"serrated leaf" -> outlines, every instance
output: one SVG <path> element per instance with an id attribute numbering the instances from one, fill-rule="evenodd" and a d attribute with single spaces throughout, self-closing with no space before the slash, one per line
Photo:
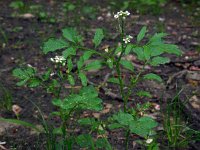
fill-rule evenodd
<path id="1" fill-rule="evenodd" d="M 49 52 L 54 52 L 54 51 L 68 47 L 68 45 L 64 40 L 60 39 L 51 38 L 46 42 L 45 42 L 42 49 L 45 54 L 47 54 Z"/>
<path id="2" fill-rule="evenodd" d="M 157 126 L 157 122 L 155 122 L 152 118 L 148 117 L 143 117 L 139 119 L 139 120 L 131 122 L 129 125 L 129 127 L 132 133 L 134 133 L 141 136 L 142 137 L 147 137 L 152 129 Z"/>
<path id="3" fill-rule="evenodd" d="M 93 125 L 95 123 L 95 119 L 93 118 L 82 118 L 78 120 L 78 123 L 81 125 Z"/>
<path id="4" fill-rule="evenodd" d="M 117 55 L 122 52 L 122 47 L 120 46 L 116 48 L 115 53 Z"/>
<path id="5" fill-rule="evenodd" d="M 77 67 L 79 71 L 83 66 L 84 64 L 84 60 L 83 57 L 80 57 L 77 63 Z"/>
<path id="6" fill-rule="evenodd" d="M 63 36 L 64 37 L 68 40 L 74 43 L 80 43 L 82 41 L 82 37 L 78 35 L 78 34 L 75 28 L 68 27 L 62 30 Z"/>
<path id="7" fill-rule="evenodd" d="M 145 46 L 143 47 L 144 51 L 144 55 L 146 60 L 149 60 L 151 56 L 151 51 L 148 46 Z"/>
<path id="8" fill-rule="evenodd" d="M 47 71 L 42 75 L 42 79 L 43 81 L 47 81 L 49 78 L 51 73 L 51 69 L 47 69 L 49 70 Z"/>
<path id="9" fill-rule="evenodd" d="M 36 72 L 34 68 L 30 67 L 28 67 L 23 69 L 19 68 L 14 69 L 12 73 L 13 75 L 14 76 L 20 79 L 20 80 L 21 81 L 17 82 L 17 86 L 21 86 L 27 83 L 29 80 L 30 79 L 34 76 Z"/>
<path id="10" fill-rule="evenodd" d="M 93 142 L 91 135 L 87 134 L 82 134 L 80 135 L 76 138 L 76 140 L 77 144 L 81 147 L 84 148 L 91 148 L 93 145 L 94 147 Z"/>
<path id="11" fill-rule="evenodd" d="M 142 47 L 136 47 L 132 49 L 132 53 L 133 51 L 137 56 L 138 59 L 142 61 L 144 61 L 145 60 L 144 51 Z"/>
<path id="12" fill-rule="evenodd" d="M 99 149 L 112 150 L 112 148 L 110 144 L 106 138 L 98 138 L 95 143 L 97 149 L 98 148 Z"/>
<path id="13" fill-rule="evenodd" d="M 24 79 L 23 79 L 15 84 L 18 86 L 22 86 L 26 84 L 26 82 L 30 79 L 28 78 Z"/>
<path id="14" fill-rule="evenodd" d="M 115 120 L 120 124 L 124 126 L 128 126 L 130 123 L 134 121 L 134 119 L 132 115 L 131 114 L 120 111 L 116 114 L 114 115 L 113 116 L 114 121 Z"/>
<path id="15" fill-rule="evenodd" d="M 144 37 L 147 31 L 147 27 L 145 25 L 140 31 L 138 35 L 137 36 L 137 42 L 140 42 Z"/>
<path id="16" fill-rule="evenodd" d="M 102 61 L 98 60 L 94 60 L 96 61 L 93 61 L 88 64 L 87 63 L 84 69 L 85 70 L 89 71 L 90 70 L 97 70 L 101 68 L 102 66 Z"/>
<path id="17" fill-rule="evenodd" d="M 62 52 L 62 54 L 64 58 L 68 58 L 69 56 L 76 55 L 76 48 L 72 47 L 70 47 L 68 48 Z"/>
<path id="18" fill-rule="evenodd" d="M 69 74 L 68 76 L 68 80 L 70 84 L 70 85 L 74 86 L 75 85 L 75 81 L 72 75 Z"/>
<path id="19" fill-rule="evenodd" d="M 95 47 L 99 46 L 101 42 L 104 37 L 103 30 L 101 29 L 96 29 L 95 35 L 93 39 L 93 43 L 95 44 Z"/>
<path id="20" fill-rule="evenodd" d="M 126 47 L 125 51 L 125 55 L 128 55 L 131 51 L 134 46 L 133 44 L 128 44 Z"/>
<path id="21" fill-rule="evenodd" d="M 81 72 L 78 74 L 78 75 L 81 80 L 81 82 L 83 86 L 87 86 L 87 78 L 85 74 Z"/>
<path id="22" fill-rule="evenodd" d="M 120 84 L 119 79 L 117 78 L 110 78 L 106 81 L 113 83 L 118 84 Z"/>
<path id="23" fill-rule="evenodd" d="M 136 93 L 139 97 L 146 97 L 151 98 L 152 96 L 149 92 L 145 91 L 140 91 Z"/>
<path id="24" fill-rule="evenodd" d="M 61 99 L 53 99 L 52 102 L 52 104 L 58 107 L 63 107 L 63 103 Z"/>
<path id="25" fill-rule="evenodd" d="M 33 88 L 39 86 L 41 82 L 39 79 L 35 78 L 31 79 L 30 78 L 28 85 L 28 86 Z"/>
<path id="26" fill-rule="evenodd" d="M 163 51 L 167 53 L 174 54 L 178 56 L 180 56 L 182 54 L 181 50 L 178 48 L 179 47 L 173 44 L 163 44 L 161 48 L 163 48 Z"/>
<path id="27" fill-rule="evenodd" d="M 67 65 L 69 73 L 70 72 L 72 71 L 73 67 L 72 59 L 70 58 L 67 59 Z"/>
<path id="28" fill-rule="evenodd" d="M 68 97 L 61 101 L 62 100 L 55 100 L 54 99 L 53 104 L 60 107 L 64 110 L 68 111 L 72 109 L 75 110 L 75 109 L 82 110 L 93 110 L 98 111 L 102 110 L 102 101 L 99 97 L 98 99 L 98 94 L 95 88 L 91 86 L 86 86 L 88 87 L 84 87 L 80 90 L 79 94 L 72 94 L 68 96 Z"/>
<path id="29" fill-rule="evenodd" d="M 24 79 L 32 77 L 35 73 L 35 69 L 31 67 L 28 67 L 23 69 L 19 68 L 14 69 L 12 73 L 13 75 L 14 76 L 20 79 Z"/>
<path id="30" fill-rule="evenodd" d="M 162 82 L 162 78 L 159 76 L 153 73 L 149 73 L 149 74 L 144 75 L 144 79 L 151 80 L 155 80 L 159 82 Z"/>
<path id="31" fill-rule="evenodd" d="M 132 63 L 133 62 L 131 62 L 127 60 L 121 59 L 120 62 L 121 65 L 125 68 L 131 71 L 134 71 L 134 67 Z"/>
<path id="32" fill-rule="evenodd" d="M 62 135 L 63 134 L 62 129 L 61 127 L 57 128 L 54 128 L 53 130 L 53 134 L 57 135 L 56 134 L 58 135 Z"/>
<path id="33" fill-rule="evenodd" d="M 150 45 L 152 44 L 148 45 L 149 50 L 151 51 L 151 57 L 158 56 L 164 53 L 164 51 L 162 47 L 162 43 L 161 45 Z"/>
<path id="34" fill-rule="evenodd" d="M 92 50 L 87 50 L 89 51 L 84 52 L 83 56 L 82 56 L 84 61 L 88 60 L 92 55 L 93 54 L 96 52 Z"/>
<path id="35" fill-rule="evenodd" d="M 151 44 L 152 45 L 154 45 L 163 44 L 162 39 L 164 37 L 168 35 L 169 34 L 163 33 L 157 33 L 155 34 L 151 37 L 149 41 Z"/>
<path id="36" fill-rule="evenodd" d="M 125 127 L 124 126 L 118 123 L 112 123 L 108 125 L 108 127 L 110 130 L 117 129 Z"/>
<path id="37" fill-rule="evenodd" d="M 165 64 L 170 62 L 170 59 L 166 57 L 162 57 L 159 56 L 155 57 L 151 60 L 150 64 L 153 66 L 158 66 L 162 64 Z"/>

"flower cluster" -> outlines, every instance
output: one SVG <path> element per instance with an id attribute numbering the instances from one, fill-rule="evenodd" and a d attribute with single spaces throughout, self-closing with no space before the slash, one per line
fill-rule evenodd
<path id="1" fill-rule="evenodd" d="M 50 58 L 51 61 L 55 63 L 61 63 L 64 67 L 66 63 L 66 59 L 62 56 L 55 56 L 55 58 Z"/>
<path id="2" fill-rule="evenodd" d="M 129 35 L 127 37 L 122 40 L 127 44 L 128 43 L 130 43 L 130 41 L 133 37 Z"/>
<path id="3" fill-rule="evenodd" d="M 114 18 L 117 19 L 122 17 L 123 19 L 127 19 L 125 18 L 131 14 L 127 11 L 123 12 L 124 11 L 118 11 L 120 12 L 116 12 L 118 13 L 114 15 Z"/>

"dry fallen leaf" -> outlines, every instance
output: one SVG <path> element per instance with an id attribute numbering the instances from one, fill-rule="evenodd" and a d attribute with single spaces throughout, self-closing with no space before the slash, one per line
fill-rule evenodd
<path id="1" fill-rule="evenodd" d="M 22 110 L 22 108 L 21 107 L 17 105 L 13 105 L 12 107 L 12 111 L 16 114 L 14 115 L 19 115 Z"/>

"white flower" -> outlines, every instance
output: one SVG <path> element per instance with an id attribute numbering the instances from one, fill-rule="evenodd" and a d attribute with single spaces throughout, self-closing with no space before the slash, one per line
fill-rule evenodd
<path id="1" fill-rule="evenodd" d="M 103 51 L 108 52 L 109 52 L 109 49 L 107 48 Z"/>
<path id="2" fill-rule="evenodd" d="M 63 56 L 55 56 L 55 58 L 50 58 L 51 61 L 55 63 L 61 63 L 64 67 L 66 63 L 65 64 L 66 60 Z"/>
<path id="3" fill-rule="evenodd" d="M 126 43 L 124 44 L 130 43 L 130 41 L 133 37 L 129 35 L 127 37 L 122 40 Z"/>
<path id="4" fill-rule="evenodd" d="M 159 17 L 159 21 L 164 22 L 165 20 L 165 18 Z"/>
<path id="5" fill-rule="evenodd" d="M 131 14 L 127 11 L 122 12 L 124 11 L 118 11 L 120 12 L 116 12 L 118 13 L 114 15 L 115 20 L 116 19 L 120 18 L 127 19 L 125 18 Z"/>
<path id="6" fill-rule="evenodd" d="M 51 76 L 53 76 L 57 73 L 54 72 L 53 71 L 50 75 Z"/>
<path id="7" fill-rule="evenodd" d="M 152 143 L 153 141 L 153 139 L 147 139 L 146 142 L 148 144 Z"/>

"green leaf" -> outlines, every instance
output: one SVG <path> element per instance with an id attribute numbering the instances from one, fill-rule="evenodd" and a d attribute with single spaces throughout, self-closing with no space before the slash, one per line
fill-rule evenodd
<path id="1" fill-rule="evenodd" d="M 149 73 L 149 74 L 144 75 L 144 79 L 151 80 L 155 80 L 159 82 L 163 82 L 162 81 L 161 77 L 153 73 Z"/>
<path id="2" fill-rule="evenodd" d="M 116 48 L 115 53 L 117 56 L 118 54 L 118 53 L 122 52 L 122 47 L 120 46 Z"/>
<path id="3" fill-rule="evenodd" d="M 28 85 L 29 87 L 33 88 L 39 86 L 41 82 L 41 80 L 37 78 L 32 78 L 34 79 L 30 79 Z"/>
<path id="4" fill-rule="evenodd" d="M 134 71 L 134 67 L 132 63 L 133 62 L 131 62 L 127 60 L 121 59 L 120 62 L 121 65 L 125 68 L 131 71 Z"/>
<path id="5" fill-rule="evenodd" d="M 61 108 L 65 110 L 76 110 L 74 109 L 83 110 L 93 110 L 97 111 L 102 110 L 102 101 L 99 97 L 98 99 L 98 94 L 95 88 L 91 86 L 86 86 L 88 87 L 84 87 L 80 90 L 79 94 L 72 94 L 66 98 L 62 101 L 58 101 L 55 103 L 53 104 L 57 104 L 60 105 Z"/>
<path id="6" fill-rule="evenodd" d="M 62 30 L 63 36 L 64 37 L 71 42 L 75 43 L 79 43 L 82 42 L 82 37 L 78 35 L 78 34 L 75 28 L 68 27 Z"/>
<path id="7" fill-rule="evenodd" d="M 82 57 L 81 56 L 77 63 L 77 67 L 80 72 L 81 67 L 82 68 L 84 64 L 84 58 Z"/>
<path id="8" fill-rule="evenodd" d="M 95 119 L 93 118 L 82 118 L 78 120 L 78 123 L 81 125 L 93 125 L 95 123 Z"/>
<path id="9" fill-rule="evenodd" d="M 70 58 L 67 59 L 67 65 L 69 73 L 70 72 L 72 71 L 73 67 L 72 59 Z"/>
<path id="10" fill-rule="evenodd" d="M 95 44 L 95 48 L 100 45 L 101 42 L 104 37 L 103 30 L 101 29 L 96 29 L 95 35 L 93 39 L 93 43 Z"/>
<path id="11" fill-rule="evenodd" d="M 87 79 L 86 75 L 82 72 L 78 72 L 80 73 L 78 75 L 81 80 L 81 82 L 83 86 L 87 86 Z"/>
<path id="12" fill-rule="evenodd" d="M 84 69 L 85 70 L 89 71 L 90 70 L 97 70 L 101 68 L 102 66 L 102 61 L 98 60 L 94 60 L 96 61 L 93 61 L 86 65 Z"/>
<path id="13" fill-rule="evenodd" d="M 68 58 L 69 56 L 76 55 L 76 48 L 74 47 L 70 47 L 68 48 L 62 52 L 62 54 L 64 58 Z"/>
<path id="14" fill-rule="evenodd" d="M 166 57 L 162 57 L 159 56 L 155 57 L 151 60 L 150 64 L 153 66 L 158 66 L 162 64 L 165 64 L 170 62 L 170 59 Z"/>
<path id="15" fill-rule="evenodd" d="M 19 83 L 18 81 L 17 84 L 19 86 L 21 86 L 27 83 L 29 80 L 30 79 L 35 75 L 36 71 L 35 69 L 31 67 L 28 67 L 23 69 L 19 68 L 14 69 L 12 73 L 14 77 L 16 77 L 20 79 Z"/>
<path id="16" fill-rule="evenodd" d="M 20 79 L 24 79 L 32 77 L 36 72 L 34 68 L 30 67 L 28 67 L 23 69 L 19 68 L 14 69 L 12 73 L 13 75 L 14 76 Z"/>
<path id="17" fill-rule="evenodd" d="M 94 147 L 93 139 L 92 139 L 91 135 L 87 134 L 83 134 L 79 135 L 76 139 L 76 141 L 79 146 L 83 148 L 88 148 L 88 149 L 92 147 L 93 146 Z"/>
<path id="18" fill-rule="evenodd" d="M 162 39 L 164 37 L 168 35 L 169 34 L 163 33 L 157 33 L 155 34 L 151 37 L 149 41 L 151 44 L 152 45 L 157 45 L 160 44 L 158 45 L 163 44 Z"/>
<path id="19" fill-rule="evenodd" d="M 178 56 L 180 56 L 182 53 L 182 51 L 178 48 L 179 47 L 173 44 L 162 44 L 164 45 L 160 48 L 163 48 L 163 51 L 167 53 L 174 54 Z"/>
<path id="20" fill-rule="evenodd" d="M 136 93 L 139 97 L 146 97 L 151 98 L 152 96 L 149 92 L 145 91 L 140 91 Z"/>
<path id="21" fill-rule="evenodd" d="M 143 47 L 144 51 L 144 56 L 146 60 L 149 60 L 151 56 L 151 51 L 148 46 L 145 46 Z"/>
<path id="22" fill-rule="evenodd" d="M 47 69 L 49 70 L 47 71 L 42 75 L 42 79 L 43 81 L 47 81 L 49 78 L 52 70 L 51 69 Z"/>
<path id="23" fill-rule="evenodd" d="M 72 75 L 69 74 L 68 76 L 68 80 L 70 84 L 70 85 L 74 86 L 75 85 L 75 81 Z"/>
<path id="24" fill-rule="evenodd" d="M 133 120 L 134 122 L 134 119 L 132 115 L 121 111 L 120 110 L 117 114 L 113 115 L 113 119 L 115 120 L 120 124 L 124 126 L 128 126 Z"/>
<path id="25" fill-rule="evenodd" d="M 113 83 L 118 84 L 120 84 L 119 79 L 117 78 L 110 78 L 106 81 Z"/>
<path id="26" fill-rule="evenodd" d="M 51 38 L 46 42 L 45 42 L 42 49 L 45 54 L 47 54 L 49 52 L 54 52 L 54 51 L 68 47 L 68 45 L 64 40 L 60 39 Z"/>
<path id="27" fill-rule="evenodd" d="M 144 61 L 145 60 L 144 51 L 142 47 L 136 47 L 131 50 L 136 54 L 138 59 L 142 61 Z"/>
<path id="28" fill-rule="evenodd" d="M 57 128 L 54 128 L 53 130 L 53 134 L 60 135 L 62 135 L 63 134 L 62 129 L 61 127 Z"/>
<path id="29" fill-rule="evenodd" d="M 58 107 L 63 107 L 63 103 L 61 99 L 53 99 L 52 102 L 52 104 Z"/>
<path id="30" fill-rule="evenodd" d="M 97 149 L 103 149 L 108 150 L 112 150 L 112 147 L 106 138 L 98 138 L 95 143 Z"/>
<path id="31" fill-rule="evenodd" d="M 24 4 L 23 1 L 13 1 L 9 4 L 9 8 L 10 7 L 14 9 L 20 9 L 24 8 Z"/>
<path id="32" fill-rule="evenodd" d="M 157 122 L 155 122 L 152 118 L 148 117 L 144 117 L 140 118 L 140 119 L 136 121 L 132 121 L 129 125 L 129 127 L 131 131 L 131 132 L 146 138 L 149 134 L 152 129 L 157 126 Z"/>
<path id="33" fill-rule="evenodd" d="M 23 121 L 15 119 L 10 119 L 0 118 L 0 121 L 6 122 L 14 124 L 20 125 L 31 128 L 39 132 L 42 132 L 42 130 L 38 128 L 34 125 L 30 123 Z"/>
<path id="34" fill-rule="evenodd" d="M 110 130 L 117 129 L 125 127 L 124 126 L 118 123 L 112 123 L 108 125 L 108 127 Z"/>
<path id="35" fill-rule="evenodd" d="M 140 31 L 138 35 L 137 36 L 137 42 L 140 42 L 144 37 L 147 31 L 147 27 L 145 25 Z"/>
<path id="36" fill-rule="evenodd" d="M 131 51 L 134 46 L 133 44 L 128 44 L 125 50 L 125 55 L 128 55 Z"/>
<path id="37" fill-rule="evenodd" d="M 30 78 L 25 78 L 27 79 L 23 79 L 15 84 L 18 86 L 22 86 L 26 84 L 29 79 Z"/>
<path id="38" fill-rule="evenodd" d="M 92 55 L 93 54 L 96 52 L 93 50 L 89 50 L 85 52 L 84 52 L 83 56 L 82 56 L 84 61 L 88 60 Z"/>

